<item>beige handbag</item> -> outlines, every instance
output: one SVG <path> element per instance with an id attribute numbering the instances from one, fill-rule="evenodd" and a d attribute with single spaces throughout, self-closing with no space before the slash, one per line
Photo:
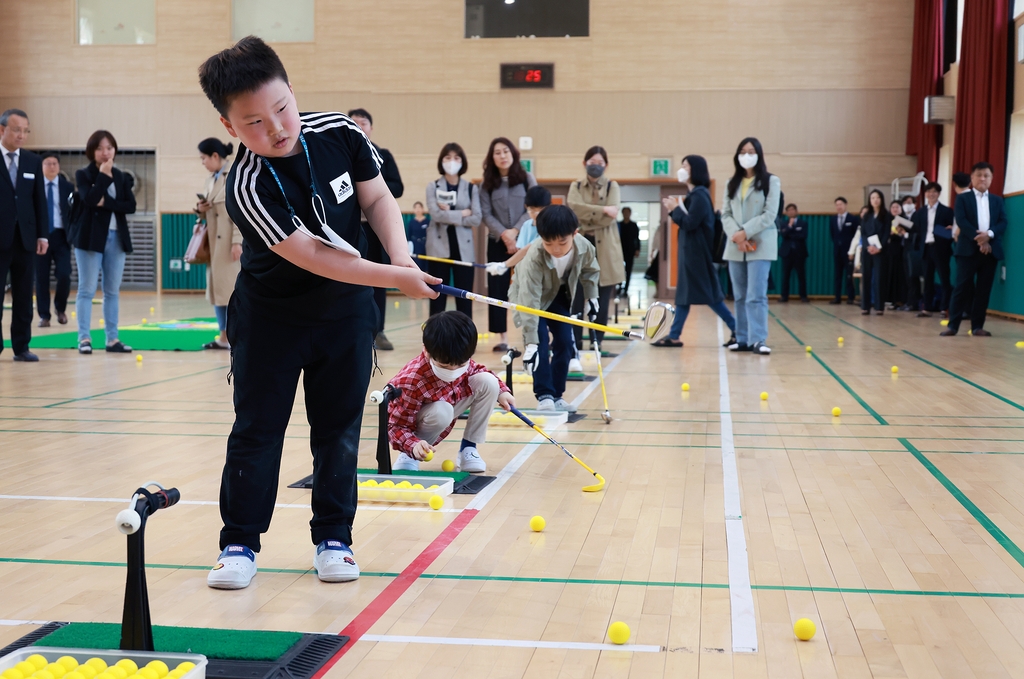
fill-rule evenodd
<path id="1" fill-rule="evenodd" d="M 195 224 L 193 233 L 187 247 L 184 257 L 185 262 L 191 265 L 206 264 L 210 263 L 211 256 L 207 225 L 205 221 L 200 219 Z"/>

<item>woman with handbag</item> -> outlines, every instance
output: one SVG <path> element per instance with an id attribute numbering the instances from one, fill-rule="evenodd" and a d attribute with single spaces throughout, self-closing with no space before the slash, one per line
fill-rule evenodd
<path id="1" fill-rule="evenodd" d="M 220 333 L 216 339 L 204 345 L 204 349 L 230 349 L 225 333 L 228 303 L 240 270 L 240 258 L 242 254 L 242 234 L 229 218 L 225 205 L 225 182 L 230 166 L 227 160 L 233 151 L 233 143 L 223 144 L 219 139 L 211 137 L 203 140 L 198 146 L 203 166 L 210 174 L 206 181 L 205 192 L 197 195 L 200 199 L 195 209 L 205 223 L 206 257 L 202 258 L 203 247 L 199 247 L 199 259 L 206 259 L 207 269 L 206 299 L 213 305 Z M 204 225 L 197 221 L 194 237 L 201 234 Z"/>
<path id="2" fill-rule="evenodd" d="M 106 337 L 105 350 L 111 353 L 130 353 L 132 349 L 118 340 L 119 292 L 126 256 L 133 251 L 126 216 L 136 211 L 136 203 L 133 191 L 134 179 L 113 166 L 118 146 L 111 133 L 105 130 L 97 130 L 87 140 L 86 155 L 91 164 L 76 172 L 76 183 L 84 204 L 84 209 L 79 220 L 73 225 L 74 232 L 72 239 L 79 278 L 76 302 L 78 329 L 78 349 L 80 354 L 92 354 L 90 330 L 92 303 L 102 269 L 104 329 Z"/>

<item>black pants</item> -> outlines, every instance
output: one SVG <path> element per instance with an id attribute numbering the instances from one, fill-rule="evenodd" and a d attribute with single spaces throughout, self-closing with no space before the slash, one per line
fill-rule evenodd
<path id="1" fill-rule="evenodd" d="M 453 281 L 455 287 L 465 290 L 472 291 L 474 272 L 473 268 L 431 261 L 427 261 L 427 270 L 430 275 L 440 278 L 446 285 Z M 429 301 L 429 312 L 431 316 L 445 311 L 447 296 L 443 294 Z M 455 306 L 457 310 L 472 318 L 473 314 L 473 302 L 467 299 L 455 298 Z"/>
<path id="2" fill-rule="evenodd" d="M 952 240 L 937 238 L 933 243 L 925 245 L 923 257 L 924 285 L 924 301 L 925 309 L 929 311 L 948 311 L 953 288 L 951 282 L 950 262 L 952 255 Z M 934 309 L 935 289 L 935 280 L 936 272 L 939 277 L 942 294 L 941 302 L 938 309 Z"/>
<path id="3" fill-rule="evenodd" d="M 958 331 L 963 313 L 968 312 L 971 318 L 971 330 L 975 331 L 984 328 L 989 300 L 998 264 L 997 260 L 991 254 L 987 255 L 979 253 L 969 256 L 956 256 L 957 268 L 957 280 L 950 304 L 948 330 Z"/>
<path id="4" fill-rule="evenodd" d="M 31 324 L 33 316 L 32 301 L 33 278 L 35 266 L 35 250 L 29 251 L 24 249 L 18 225 L 16 223 L 14 240 L 10 249 L 5 251 L 0 250 L 0 290 L 6 281 L 9 272 L 11 277 L 12 310 L 11 331 L 12 349 L 15 355 L 28 351 L 31 337 Z M 0 352 L 3 352 L 2 321 L 3 309 L 0 304 Z"/>
<path id="5" fill-rule="evenodd" d="M 891 303 L 895 306 L 899 306 L 906 302 L 906 293 L 905 289 L 906 279 L 903 262 L 903 244 L 894 238 L 890 238 L 885 244 L 879 256 L 881 269 L 880 278 L 880 295 L 883 303 Z"/>
<path id="6" fill-rule="evenodd" d="M 511 280 L 511 271 L 499 276 L 488 275 L 488 296 L 504 301 L 508 301 L 508 292 Z M 488 306 L 488 331 L 492 333 L 507 333 L 507 312 L 504 308 Z M 487 256 L 488 262 L 505 262 L 510 256 L 504 243 L 488 237 Z"/>
<path id="7" fill-rule="evenodd" d="M 351 529 L 356 510 L 357 492 L 356 471 L 361 421 L 372 364 L 372 344 L 377 313 L 367 293 L 354 297 L 350 316 L 343 320 L 310 326 L 282 323 L 273 312 L 263 311 L 236 291 L 230 299 L 227 334 L 232 346 L 235 420 L 228 442 L 220 494 L 220 509 L 224 526 L 220 535 L 221 550 L 228 544 L 243 544 L 258 553 L 261 535 L 269 529 L 276 499 L 283 443 L 300 375 L 303 383 L 313 465 L 311 538 L 315 545 L 328 538 L 351 544 Z"/>
<path id="8" fill-rule="evenodd" d="M 634 263 L 633 252 L 624 255 L 625 281 L 621 284 L 621 288 L 624 295 L 628 291 Z"/>
<path id="9" fill-rule="evenodd" d="M 596 322 L 600 324 L 607 325 L 612 296 L 617 285 L 609 285 L 607 286 L 599 286 L 599 301 L 600 307 Z M 586 313 L 586 301 L 582 286 L 578 284 L 576 293 L 571 309 L 571 314 L 578 314 L 581 319 L 588 320 Z M 590 342 L 603 342 L 604 332 L 588 329 Z M 582 338 L 583 328 L 579 326 L 572 326 L 577 347 L 582 349 Z"/>
<path id="10" fill-rule="evenodd" d="M 36 293 L 38 313 L 40 318 L 49 320 L 51 316 L 50 309 L 50 270 L 52 262 L 55 269 L 56 287 L 53 303 L 58 314 L 65 314 L 70 290 L 71 276 L 71 249 L 67 241 L 64 229 L 53 229 L 49 235 L 48 240 L 48 249 L 45 255 L 36 255 Z"/>
<path id="11" fill-rule="evenodd" d="M 834 281 L 833 285 L 835 302 L 841 302 L 843 286 L 845 280 L 848 299 L 851 303 L 854 301 L 856 295 L 853 274 L 853 263 L 850 259 L 846 251 L 839 252 L 834 251 L 833 255 L 834 267 Z"/>
<path id="12" fill-rule="evenodd" d="M 921 282 L 921 278 L 923 270 L 923 252 L 909 247 L 905 247 L 904 252 L 904 269 L 906 277 L 906 304 L 914 310 L 919 310 L 922 298 Z"/>
<path id="13" fill-rule="evenodd" d="M 881 253 L 873 255 L 868 252 L 864 247 L 861 254 L 861 310 L 869 310 L 873 303 L 876 310 L 884 311 L 884 299 L 881 293 L 881 276 L 882 272 L 881 261 Z"/>
<path id="14" fill-rule="evenodd" d="M 806 275 L 806 257 L 802 254 L 790 254 L 782 259 L 782 279 L 780 291 L 780 296 L 783 301 L 788 301 L 791 279 L 791 275 L 794 270 L 797 274 L 799 295 L 801 300 L 806 300 L 808 297 Z"/>
<path id="15" fill-rule="evenodd" d="M 367 243 L 366 259 L 373 262 L 383 264 L 390 264 L 391 260 L 373 229 L 366 221 L 361 224 Z M 387 288 L 373 288 L 373 300 L 379 312 L 378 326 L 375 330 L 375 334 L 383 332 L 385 323 L 386 302 Z"/>

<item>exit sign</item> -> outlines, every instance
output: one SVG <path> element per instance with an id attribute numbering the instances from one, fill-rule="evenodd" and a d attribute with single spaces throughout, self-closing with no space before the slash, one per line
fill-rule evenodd
<path id="1" fill-rule="evenodd" d="M 650 176 L 658 178 L 667 177 L 671 177 L 672 158 L 651 158 L 650 163 Z"/>

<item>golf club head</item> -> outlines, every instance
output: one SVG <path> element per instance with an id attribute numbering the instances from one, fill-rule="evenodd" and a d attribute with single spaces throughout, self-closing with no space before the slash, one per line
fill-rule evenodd
<path id="1" fill-rule="evenodd" d="M 675 309 L 672 305 L 662 302 L 655 302 L 649 308 L 644 318 L 644 338 L 650 342 L 655 342 L 665 337 L 669 333 L 675 314 Z"/>
<path id="2" fill-rule="evenodd" d="M 583 487 L 582 490 L 584 492 L 597 492 L 603 490 L 606 482 L 604 478 L 600 474 L 596 473 L 594 475 L 598 482 L 593 485 Z"/>
<path id="3" fill-rule="evenodd" d="M 612 418 L 609 411 L 605 410 L 602 414 L 601 416 L 603 420 L 606 424 L 610 424 L 612 420 Z"/>

